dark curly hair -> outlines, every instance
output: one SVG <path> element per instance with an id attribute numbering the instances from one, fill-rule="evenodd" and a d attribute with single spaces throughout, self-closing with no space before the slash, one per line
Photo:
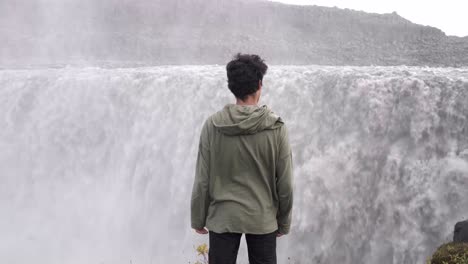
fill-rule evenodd
<path id="1" fill-rule="evenodd" d="M 235 96 L 244 101 L 247 97 L 249 95 L 256 92 L 259 88 L 259 81 L 263 81 L 263 76 L 266 74 L 268 67 L 260 56 L 252 54 L 243 54 L 239 53 L 234 56 L 233 60 L 228 63 L 226 67 L 228 82 L 228 87 Z"/>

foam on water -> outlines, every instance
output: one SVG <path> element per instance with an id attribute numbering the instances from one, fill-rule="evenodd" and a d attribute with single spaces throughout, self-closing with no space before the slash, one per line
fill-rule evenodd
<path id="1" fill-rule="evenodd" d="M 187 263 L 196 259 L 194 247 L 208 238 L 195 235 L 189 228 L 189 204 L 199 132 L 204 119 L 233 100 L 227 87 L 224 68 L 219 66 L 169 66 L 149 68 L 117 69 L 84 68 L 0 70 L 0 238 L 0 259 L 6 263 Z M 289 128 L 295 167 L 295 202 L 292 233 L 279 240 L 279 263 L 421 263 L 439 245 L 450 240 L 454 223 L 468 216 L 468 69 L 447 68 L 272 66 L 265 78 L 262 101 L 282 116 Z M 241 249 L 239 263 L 246 263 L 245 249 Z"/>

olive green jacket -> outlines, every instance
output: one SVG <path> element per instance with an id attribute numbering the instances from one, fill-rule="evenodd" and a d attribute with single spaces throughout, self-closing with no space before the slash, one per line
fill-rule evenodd
<path id="1" fill-rule="evenodd" d="M 293 199 L 292 176 L 292 155 L 286 127 L 280 117 L 276 115 L 266 106 L 243 106 L 232 104 L 228 104 L 220 111 L 214 114 L 207 119 L 202 128 L 196 165 L 196 170 L 191 201 L 191 227 L 197 229 L 206 228 L 217 233 L 232 232 L 254 234 L 264 234 L 276 231 L 286 235 L 290 228 Z"/>

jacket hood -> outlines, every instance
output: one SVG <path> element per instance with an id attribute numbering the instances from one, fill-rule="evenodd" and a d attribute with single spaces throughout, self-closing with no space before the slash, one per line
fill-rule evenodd
<path id="1" fill-rule="evenodd" d="M 275 114 L 265 105 L 261 106 L 251 105 L 245 105 L 227 104 L 223 109 L 212 116 L 212 124 L 224 134 L 233 136 L 234 135 L 240 135 L 253 134 L 265 130 L 278 128 L 283 125 L 283 122 L 279 116 Z"/>

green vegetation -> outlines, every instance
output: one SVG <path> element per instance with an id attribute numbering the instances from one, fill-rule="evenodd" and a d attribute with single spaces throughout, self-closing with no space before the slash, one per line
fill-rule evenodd
<path id="1" fill-rule="evenodd" d="M 427 260 L 426 264 L 468 264 L 468 243 L 456 243 L 452 242 L 443 245 L 438 248 L 431 258 Z"/>
<path id="2" fill-rule="evenodd" d="M 198 256 L 202 256 L 202 261 L 199 260 L 194 263 L 195 264 L 208 264 L 208 248 L 207 244 L 200 244 L 196 249 L 197 253 Z"/>

